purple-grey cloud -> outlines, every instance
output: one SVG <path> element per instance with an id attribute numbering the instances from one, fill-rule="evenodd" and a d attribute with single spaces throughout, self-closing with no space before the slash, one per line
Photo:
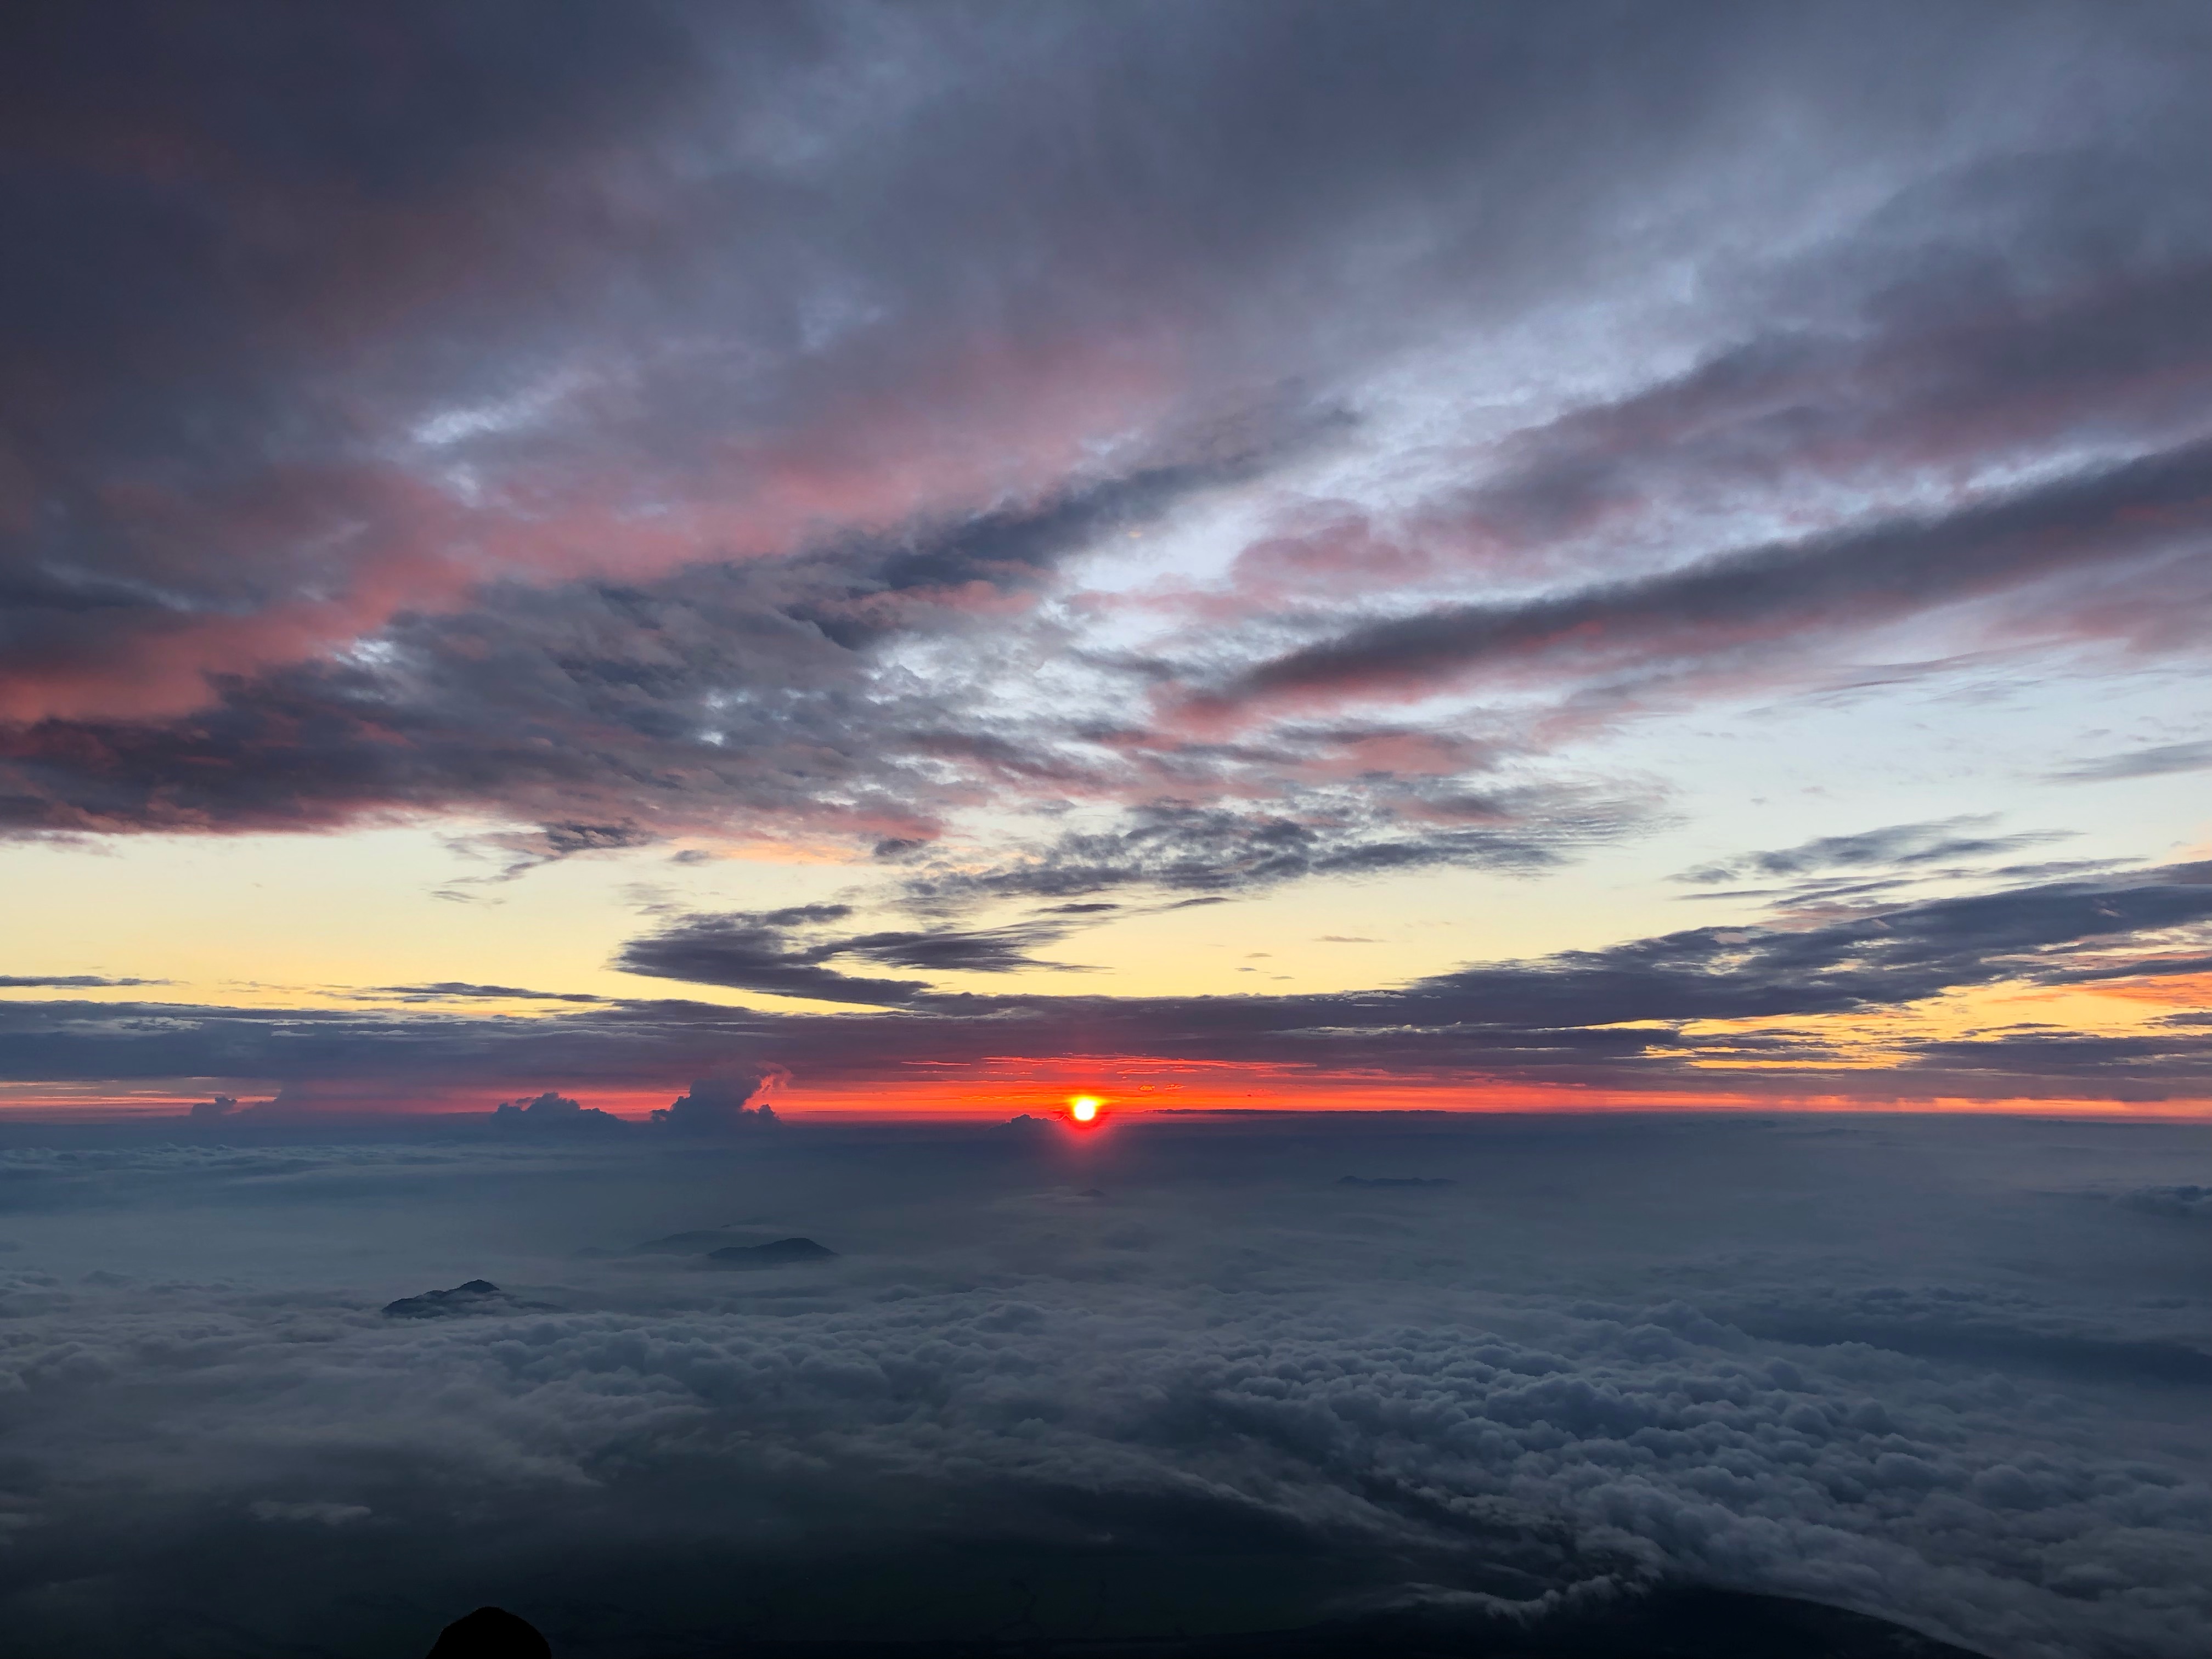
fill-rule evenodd
<path id="1" fill-rule="evenodd" d="M 1278 996 L 1115 997 L 1021 992 L 944 995 L 922 981 L 843 971 L 843 906 L 693 919 L 631 942 L 620 961 L 632 973 L 856 1006 L 851 1013 L 805 1015 L 640 999 L 530 1021 L 335 1009 L 264 1010 L 60 1002 L 0 1004 L 0 1078 L 221 1077 L 311 1079 L 372 1078 L 441 1089 L 471 1079 L 545 1078 L 548 1085 L 617 1085 L 733 1065 L 787 1067 L 800 1085 L 890 1081 L 912 1070 L 1077 1054 L 1437 1079 L 1532 1080 L 1705 1094 L 1789 1091 L 1986 1095 L 2106 1092 L 2121 1099 L 2201 1095 L 2212 1086 L 2212 1037 L 2185 1023 L 2124 1037 L 1996 1032 L 1923 1045 L 1903 1072 L 1863 1073 L 1816 1030 L 1703 1037 L 1686 1029 L 1710 1022 L 1809 1018 L 1899 1009 L 1946 992 L 2012 981 L 2051 987 L 2198 971 L 2203 954 L 2172 946 L 2212 923 L 2212 866 L 2183 864 L 1893 903 L 1808 927 L 1696 927 L 1596 950 L 1468 967 L 1393 988 Z M 1738 1061 L 1723 1073 L 1693 1063 L 1709 1052 Z"/>

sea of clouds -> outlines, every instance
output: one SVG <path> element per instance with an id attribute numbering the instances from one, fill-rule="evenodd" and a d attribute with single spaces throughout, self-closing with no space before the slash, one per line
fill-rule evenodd
<path id="1" fill-rule="evenodd" d="M 501 1601 L 546 1628 L 564 1656 L 673 1654 L 734 1637 L 1146 1634 L 1275 1628 L 1389 1606 L 1551 1606 L 1665 1578 L 1807 1597 L 1869 1612 L 2006 1659 L 2198 1655 L 2212 1638 L 2212 1241 L 2202 1200 L 2212 1146 L 2202 1127 L 2037 1119 L 1128 1117 L 1088 1138 L 1049 1127 L 781 1126 L 715 1140 L 393 1131 L 340 1143 L 270 1127 L 9 1132 L 0 1152 L 0 1645 L 11 1654 L 349 1655 L 410 1652 L 469 1607 Z M 837 1258 L 749 1273 L 629 1246 L 705 1228 L 735 1244 L 811 1237 Z M 386 1316 L 389 1301 L 483 1278 L 501 1294 L 429 1319 Z"/>

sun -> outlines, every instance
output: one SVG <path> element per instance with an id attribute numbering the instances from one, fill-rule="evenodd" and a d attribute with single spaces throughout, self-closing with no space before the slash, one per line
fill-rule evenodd
<path id="1" fill-rule="evenodd" d="M 1101 1109 L 1102 1103 L 1098 1098 L 1086 1095 L 1070 1097 L 1068 1103 L 1068 1109 L 1073 1119 L 1078 1123 L 1089 1123 L 1096 1120 Z"/>

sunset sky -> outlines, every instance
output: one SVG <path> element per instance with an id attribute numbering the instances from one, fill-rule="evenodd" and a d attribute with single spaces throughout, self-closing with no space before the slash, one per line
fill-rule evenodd
<path id="1" fill-rule="evenodd" d="M 2203 1659 L 2212 1619 L 2212 4 L 2161 0 L 60 0 L 0 8 L 0 1659 L 467 1659 L 441 1632 L 494 1607 L 568 1659 Z"/>
<path id="2" fill-rule="evenodd" d="M 544 1092 L 640 1115 L 699 1081 L 791 1111 L 1018 1113 L 1085 1093 L 1139 1107 L 2212 1109 L 2212 105 L 2196 6 L 1400 5 L 1199 5 L 48 7 L 0 58 L 0 1113 L 174 1112 L 225 1096 L 264 1117 L 489 1109 Z"/>

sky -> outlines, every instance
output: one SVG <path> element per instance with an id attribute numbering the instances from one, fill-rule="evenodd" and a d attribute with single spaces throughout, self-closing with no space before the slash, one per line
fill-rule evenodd
<path id="1" fill-rule="evenodd" d="M 2194 0 L 931 1 L 100 1 L 0 16 L 0 1659 L 401 1659 L 475 1606 L 507 1606 L 572 1659 L 696 1659 L 738 1642 L 1188 1640 L 1178 1659 L 1452 1652 L 1881 1659 L 2191 1659 L 2212 1650 L 2212 10 Z"/>
<path id="2" fill-rule="evenodd" d="M 2209 1101 L 2212 568 L 2211 24 L 2196 4 L 934 5 L 400 4 L 341 10 L 227 3 L 39 9 L 6 26 L 0 310 L 0 1112 L 474 1113 L 550 1091 L 635 1118 L 704 1078 L 768 1079 L 793 1109 L 1006 1115 L 1087 1088 L 1133 1105 L 2024 1109 L 2201 1115 Z"/>

